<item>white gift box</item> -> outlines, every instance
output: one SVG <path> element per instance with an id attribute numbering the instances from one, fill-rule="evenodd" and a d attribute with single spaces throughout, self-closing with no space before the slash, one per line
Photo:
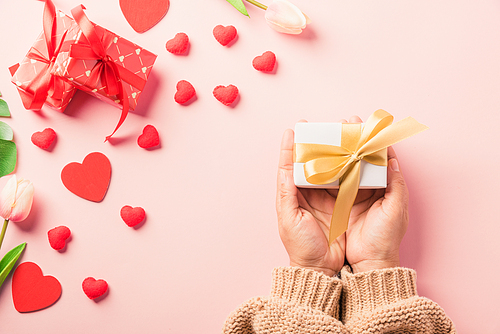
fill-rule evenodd
<path id="1" fill-rule="evenodd" d="M 295 124 L 295 143 L 300 143 L 323 144 L 328 145 L 341 146 L 342 123 L 310 123 L 303 122 Z M 361 159 L 360 179 L 359 189 L 363 189 L 386 188 L 387 184 L 387 166 L 380 166 L 371 164 Z M 295 162 L 293 168 L 294 182 L 297 187 L 306 188 L 338 189 L 339 185 L 339 180 L 328 184 L 318 185 L 307 182 L 304 172 L 304 163 L 299 163 Z M 386 148 L 382 151 L 386 154 Z"/>

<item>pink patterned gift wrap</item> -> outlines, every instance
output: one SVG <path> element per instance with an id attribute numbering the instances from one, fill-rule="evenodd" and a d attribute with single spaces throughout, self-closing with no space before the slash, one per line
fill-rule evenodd
<path id="1" fill-rule="evenodd" d="M 57 55 L 65 40 L 67 31 L 77 26 L 76 22 L 71 18 L 60 11 L 56 11 L 54 6 L 51 1 L 46 1 L 44 12 L 44 29 L 32 46 L 22 62 L 11 67 L 12 81 L 17 87 L 22 99 L 23 104 L 26 109 L 37 110 L 41 109 L 44 103 L 61 112 L 62 113 L 72 98 L 76 90 L 73 85 L 58 77 L 51 74 L 56 63 L 55 62 Z"/>
<path id="2" fill-rule="evenodd" d="M 53 74 L 66 80 L 77 88 L 86 92 L 119 108 L 128 104 L 129 111 L 135 109 L 144 86 L 149 76 L 157 56 L 149 51 L 116 34 L 88 20 L 81 10 L 80 18 L 83 23 L 75 17 L 75 9 L 81 8 L 77 7 L 71 12 L 79 24 L 74 26 L 68 31 L 66 38 L 73 41 L 73 45 L 66 43 L 59 53 L 53 70 Z M 123 90 L 123 99 L 128 99 L 126 104 L 115 91 L 109 91 L 111 85 L 109 76 L 114 77 Z M 92 51 L 96 44 L 100 44 L 102 54 L 96 55 L 98 51 Z M 97 38 L 100 43 L 96 43 L 91 38 Z M 139 84 L 131 82 L 140 78 Z M 85 29 L 93 31 L 82 31 L 82 25 Z M 123 69 L 128 73 L 122 74 Z M 85 26 L 86 23 L 92 27 Z M 82 13 L 85 19 L 81 18 Z"/>

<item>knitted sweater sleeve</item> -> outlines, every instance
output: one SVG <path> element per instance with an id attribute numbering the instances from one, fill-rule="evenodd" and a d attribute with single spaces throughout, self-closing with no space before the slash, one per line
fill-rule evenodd
<path id="1" fill-rule="evenodd" d="M 270 297 L 255 298 L 248 301 L 231 313 L 227 319 L 223 329 L 224 334 L 239 333 L 243 334 L 300 333 L 342 333 L 347 334 L 348 332 L 339 320 L 339 304 L 342 287 L 340 279 L 327 276 L 312 270 L 293 267 L 283 267 L 273 270 L 273 282 Z"/>
<path id="2" fill-rule="evenodd" d="M 456 333 L 454 325 L 439 305 L 429 299 L 417 296 L 416 281 L 416 274 L 414 270 L 403 268 L 392 268 L 352 274 L 347 266 L 342 269 L 341 274 L 343 286 L 341 305 L 342 321 L 351 334 L 365 333 L 420 333 L 425 334 Z"/>

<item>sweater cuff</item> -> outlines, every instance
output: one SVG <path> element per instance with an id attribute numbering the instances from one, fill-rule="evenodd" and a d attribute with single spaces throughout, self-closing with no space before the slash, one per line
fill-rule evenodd
<path id="1" fill-rule="evenodd" d="M 337 278 L 330 277 L 314 270 L 295 267 L 280 267 L 273 270 L 273 282 L 271 292 L 271 297 L 286 300 L 291 303 L 300 306 L 317 310 L 339 319 L 339 302 L 342 290 L 342 282 Z"/>
<path id="2" fill-rule="evenodd" d="M 365 312 L 371 312 L 380 307 L 407 299 L 417 295 L 416 280 L 416 273 L 414 270 L 400 267 L 375 270 L 354 274 L 352 274 L 349 267 L 345 266 L 341 272 L 341 277 L 343 285 L 342 300 L 342 322 L 346 322 Z"/>

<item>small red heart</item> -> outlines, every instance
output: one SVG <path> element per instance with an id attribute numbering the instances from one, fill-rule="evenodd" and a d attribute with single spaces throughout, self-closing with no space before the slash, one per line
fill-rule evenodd
<path id="1" fill-rule="evenodd" d="M 177 103 L 182 104 L 186 103 L 187 102 L 196 95 L 196 92 L 193 86 L 189 82 L 185 80 L 182 80 L 177 83 L 176 87 L 177 91 L 175 94 L 174 99 Z"/>
<path id="2" fill-rule="evenodd" d="M 43 276 L 42 271 L 38 265 L 32 262 L 24 262 L 19 265 L 14 273 L 12 283 L 12 295 L 15 308 L 18 312 L 30 312 L 43 309 L 52 305 L 59 299 L 62 290 L 59 282 L 54 276 Z"/>
<path id="3" fill-rule="evenodd" d="M 48 237 L 49 243 L 52 248 L 56 250 L 60 250 L 64 248 L 66 244 L 66 240 L 71 236 L 71 232 L 69 228 L 65 226 L 60 226 L 52 229 L 48 231 Z"/>
<path id="4" fill-rule="evenodd" d="M 171 53 L 179 55 L 184 53 L 187 51 L 189 44 L 189 38 L 185 33 L 181 32 L 176 34 L 174 38 L 168 41 L 167 40 L 166 47 L 167 51 Z"/>
<path id="5" fill-rule="evenodd" d="M 31 139 L 32 143 L 38 147 L 44 149 L 48 149 L 56 138 L 56 134 L 54 130 L 51 128 L 47 128 L 40 132 L 36 132 L 32 134 Z"/>
<path id="6" fill-rule="evenodd" d="M 226 27 L 225 27 L 221 25 L 217 25 L 213 30 L 213 34 L 215 38 L 221 45 L 225 46 L 229 44 L 237 35 L 237 31 L 235 27 L 230 25 Z"/>
<path id="7" fill-rule="evenodd" d="M 142 222 L 145 218 L 146 214 L 144 209 L 140 207 L 132 207 L 127 205 L 127 206 L 122 207 L 121 212 L 120 210 L 120 215 L 123 221 L 130 227 L 136 226 L 137 225 Z"/>
<path id="8" fill-rule="evenodd" d="M 142 148 L 149 148 L 154 147 L 159 145 L 160 143 L 159 135 L 157 129 L 152 125 L 146 125 L 144 129 L 143 128 L 143 133 L 139 136 L 137 141 L 138 145 Z"/>
<path id="9" fill-rule="evenodd" d="M 61 178 L 64 185 L 71 192 L 78 196 L 91 201 L 98 202 L 102 201 L 107 191 L 109 185 L 111 174 L 111 166 L 108 158 L 103 154 L 99 152 L 94 152 L 87 155 L 83 161 L 82 164 L 74 162 L 70 163 L 64 167 L 61 173 Z"/>
<path id="10" fill-rule="evenodd" d="M 166 14 L 169 8 L 169 0 L 120 0 L 119 3 L 122 11 L 127 21 L 135 31 L 141 33 L 146 31 L 158 23 Z"/>
<path id="11" fill-rule="evenodd" d="M 276 61 L 276 57 L 274 53 L 270 51 L 266 51 L 260 56 L 255 57 L 253 60 L 252 64 L 255 69 L 259 71 L 267 72 L 271 72 L 274 69 Z"/>
<path id="12" fill-rule="evenodd" d="M 84 292 L 90 300 L 91 299 L 95 299 L 101 296 L 107 291 L 108 287 L 107 281 L 100 279 L 97 280 L 92 277 L 88 277 L 83 281 L 82 286 Z"/>
<path id="13" fill-rule="evenodd" d="M 225 105 L 228 106 L 232 104 L 236 99 L 238 96 L 239 92 L 237 87 L 231 84 L 227 86 L 228 87 L 220 85 L 214 88 L 213 93 L 214 97 L 219 101 Z"/>

